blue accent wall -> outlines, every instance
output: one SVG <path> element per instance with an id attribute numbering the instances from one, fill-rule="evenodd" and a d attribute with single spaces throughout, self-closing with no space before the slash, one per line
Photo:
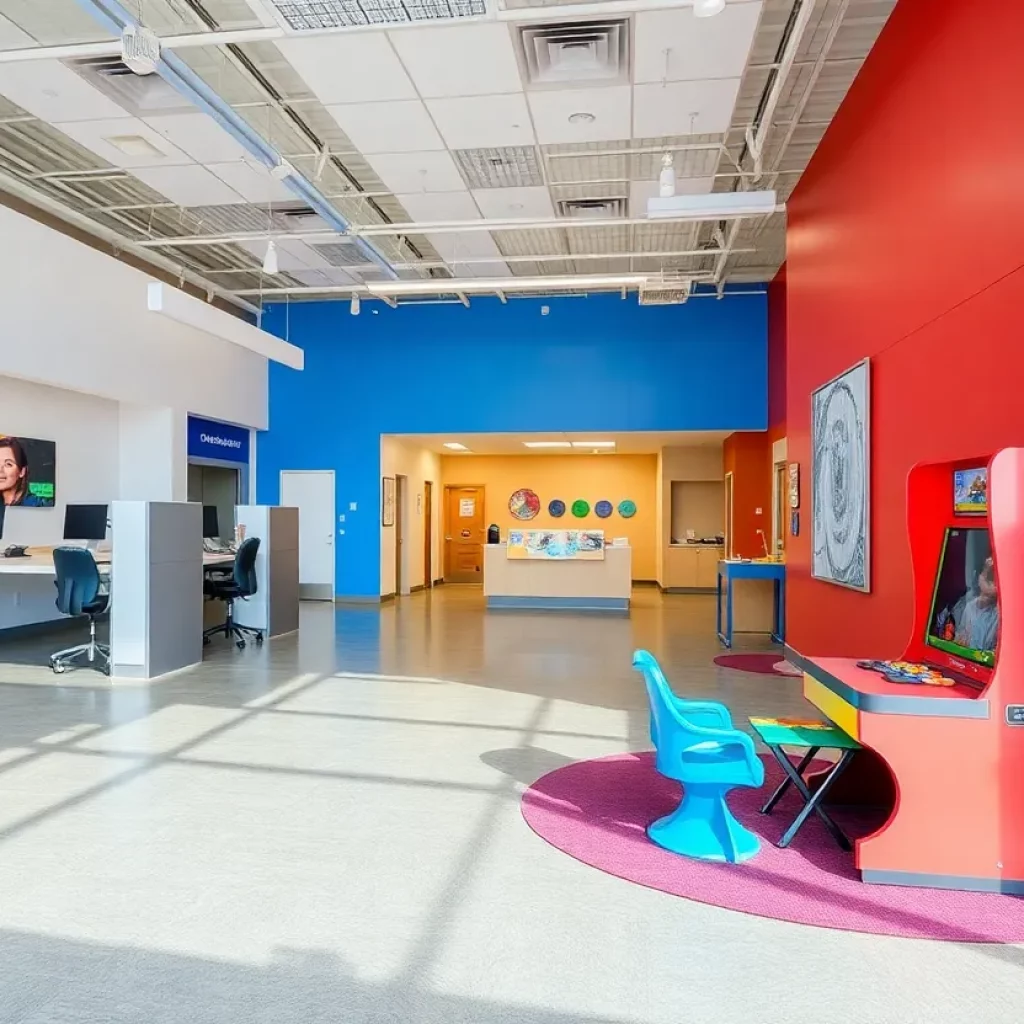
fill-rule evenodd
<path id="1" fill-rule="evenodd" d="M 338 594 L 369 597 L 380 593 L 380 434 L 401 433 L 459 433 L 596 431 L 759 430 L 767 428 L 767 295 L 727 293 L 724 299 L 694 298 L 682 306 L 640 307 L 634 295 L 623 301 L 616 293 L 559 299 L 473 299 L 470 309 L 458 304 L 389 306 L 366 301 L 359 316 L 351 316 L 348 302 L 300 303 L 267 307 L 262 327 L 305 349 L 305 371 L 270 364 L 270 429 L 257 438 L 257 497 L 261 503 L 277 503 L 282 469 L 335 469 L 338 510 L 346 512 L 345 534 L 336 540 Z"/>

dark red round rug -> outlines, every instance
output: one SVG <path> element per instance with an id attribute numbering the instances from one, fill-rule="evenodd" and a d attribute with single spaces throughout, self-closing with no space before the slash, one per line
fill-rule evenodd
<path id="1" fill-rule="evenodd" d="M 790 674 L 787 672 L 780 672 L 774 667 L 781 663 L 785 666 L 784 657 L 779 653 L 731 653 L 718 656 L 714 658 L 714 663 L 722 667 L 742 671 L 764 674 Z"/>

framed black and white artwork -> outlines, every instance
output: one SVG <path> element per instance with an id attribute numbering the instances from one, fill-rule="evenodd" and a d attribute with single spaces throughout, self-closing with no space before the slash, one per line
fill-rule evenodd
<path id="1" fill-rule="evenodd" d="M 865 359 L 812 392 L 811 446 L 812 450 L 812 578 L 870 593 L 870 361 Z"/>

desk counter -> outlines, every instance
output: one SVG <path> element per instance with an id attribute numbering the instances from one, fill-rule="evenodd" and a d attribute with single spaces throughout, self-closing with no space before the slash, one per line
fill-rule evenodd
<path id="1" fill-rule="evenodd" d="M 507 559 L 506 546 L 502 544 L 484 546 L 484 592 L 489 608 L 514 608 L 625 611 L 629 608 L 632 584 L 631 569 L 631 549 L 627 547 L 606 547 L 604 559 Z"/>

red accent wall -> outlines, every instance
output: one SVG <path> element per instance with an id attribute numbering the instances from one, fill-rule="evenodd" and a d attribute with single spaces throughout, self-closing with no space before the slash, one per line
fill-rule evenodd
<path id="1" fill-rule="evenodd" d="M 1024 3 L 977 5 L 900 0 L 789 203 L 786 276 L 788 445 L 790 460 L 801 463 L 801 536 L 788 539 L 787 641 L 807 655 L 895 657 L 903 652 L 913 627 L 914 596 L 906 516 L 907 477 L 913 465 L 988 455 L 1000 447 L 1024 444 L 1024 257 L 1024 133 L 1004 129 L 1019 121 L 1024 85 Z M 810 392 L 866 355 L 872 357 L 872 593 L 864 595 L 810 579 Z M 996 150 L 964 141 L 965 130 L 972 139 L 1000 139 Z"/>
<path id="2" fill-rule="evenodd" d="M 739 432 L 728 436 L 723 445 L 724 472 L 733 474 L 733 554 L 738 557 L 761 557 L 764 553 L 764 545 L 757 529 L 763 529 L 770 551 L 772 543 L 772 516 L 771 509 L 772 487 L 772 443 L 767 433 Z"/>

